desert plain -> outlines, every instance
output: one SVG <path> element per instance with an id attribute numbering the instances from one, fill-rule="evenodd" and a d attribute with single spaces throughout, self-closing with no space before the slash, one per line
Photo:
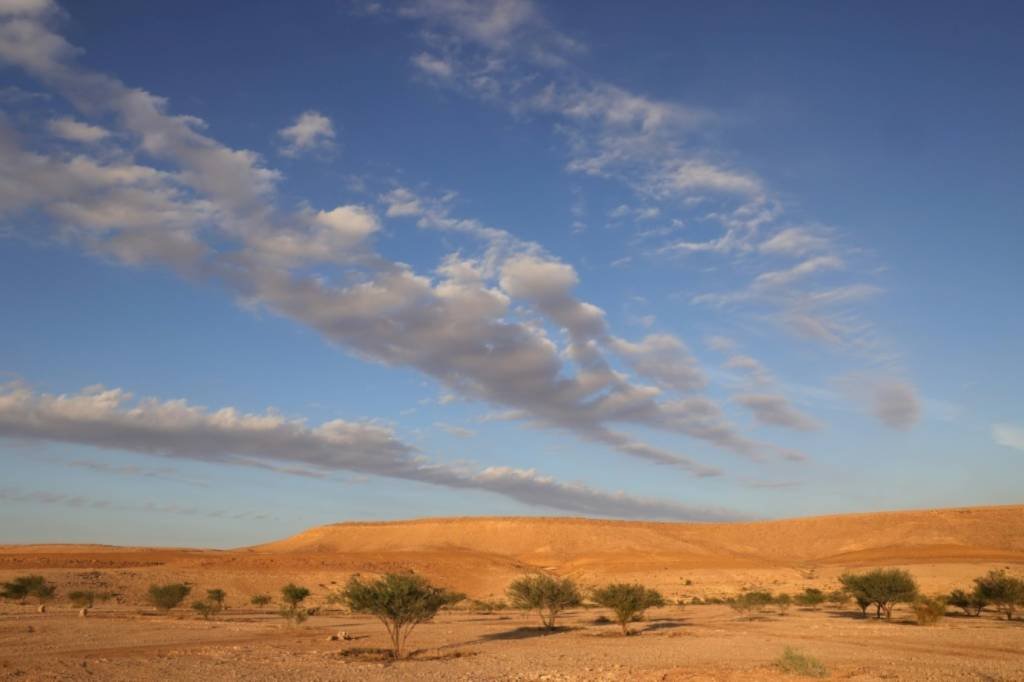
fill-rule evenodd
<path id="1" fill-rule="evenodd" d="M 0 602 L 0 680 L 148 680 L 152 679 L 255 680 L 745 680 L 801 679 L 776 665 L 787 646 L 823 663 L 829 678 L 857 680 L 1024 680 L 1024 619 L 1009 621 L 990 609 L 973 618 L 953 608 L 935 625 L 919 625 L 906 605 L 898 606 L 891 621 L 865 617 L 853 603 L 740 613 L 719 601 L 750 590 L 797 594 L 808 588 L 835 591 L 840 574 L 884 567 L 909 569 L 925 594 L 947 594 L 995 568 L 1024 576 L 1024 505 L 845 515 L 743 523 L 668 523 L 565 518 L 479 517 L 326 525 L 277 542 L 229 550 L 63 545 L 0 545 L 0 583 L 25 574 L 41 575 L 58 587 L 56 596 L 41 613 L 35 603 Z M 386 632 L 373 617 L 351 614 L 327 600 L 354 574 L 368 576 L 411 571 L 470 598 L 419 627 L 410 638 L 408 659 L 394 661 L 384 655 Z M 600 607 L 586 605 L 563 613 L 555 631 L 543 631 L 535 614 L 508 609 L 471 608 L 473 602 L 498 602 L 512 580 L 533 572 L 572 578 L 585 588 L 613 582 L 637 582 L 660 591 L 672 605 L 649 610 L 627 638 Z M 209 621 L 184 605 L 161 615 L 145 601 L 149 585 L 185 581 L 196 595 L 217 587 L 227 592 L 227 609 Z M 289 581 L 308 587 L 314 615 L 300 625 L 284 621 L 271 606 L 252 607 L 250 597 L 263 593 L 276 596 Z M 65 597 L 75 589 L 112 593 L 83 618 Z"/>

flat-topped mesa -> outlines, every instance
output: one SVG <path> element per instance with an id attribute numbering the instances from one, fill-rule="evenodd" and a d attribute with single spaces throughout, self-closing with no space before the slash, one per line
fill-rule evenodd
<path id="1" fill-rule="evenodd" d="M 625 556 L 696 561 L 701 564 L 718 559 L 737 565 L 843 561 L 853 563 L 888 558 L 893 561 L 1024 560 L 1024 505 L 849 514 L 753 522 L 707 523 L 627 521 L 557 517 L 479 517 L 429 518 L 400 521 L 339 523 L 314 528 L 287 539 L 247 549 L 267 553 L 399 553 L 443 550 L 505 556 L 533 564 L 576 564 Z"/>

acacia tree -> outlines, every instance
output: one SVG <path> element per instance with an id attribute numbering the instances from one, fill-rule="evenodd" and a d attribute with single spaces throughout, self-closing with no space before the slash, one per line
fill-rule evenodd
<path id="1" fill-rule="evenodd" d="M 665 605 L 665 600 L 658 591 L 650 589 L 638 584 L 614 583 L 593 591 L 592 598 L 594 602 L 612 610 L 622 629 L 623 635 L 629 635 L 628 623 L 638 616 L 642 616 L 646 609 Z"/>
<path id="2" fill-rule="evenodd" d="M 887 619 L 891 618 L 892 608 L 898 603 L 913 602 L 918 595 L 918 589 L 915 581 L 909 572 L 901 569 L 876 569 L 864 574 L 845 574 L 840 577 L 840 581 L 846 590 L 861 604 L 863 601 L 876 606 L 876 618 L 880 618 L 883 611 Z"/>
<path id="3" fill-rule="evenodd" d="M 306 613 L 299 608 L 301 604 L 310 594 L 310 590 L 302 586 L 298 586 L 293 583 L 289 583 L 281 588 L 282 599 L 285 604 L 279 612 L 281 616 L 298 624 L 302 623 L 306 618 Z"/>
<path id="4" fill-rule="evenodd" d="M 37 575 L 18 576 L 11 582 L 4 583 L 0 589 L 0 597 L 7 599 L 17 600 L 23 603 L 27 598 L 32 597 L 43 603 L 52 599 L 56 591 L 56 586 L 47 582 L 43 576 Z"/>
<path id="5" fill-rule="evenodd" d="M 507 590 L 508 597 L 513 608 L 529 611 L 535 610 L 539 613 L 544 629 L 554 629 L 557 615 L 564 610 L 578 605 L 582 602 L 579 588 L 571 578 L 558 579 L 542 574 L 523 577 L 511 583 Z"/>
<path id="6" fill-rule="evenodd" d="M 151 604 L 161 611 L 168 611 L 179 605 L 192 590 L 188 585 L 177 583 L 162 585 L 151 585 L 148 592 L 148 598 Z"/>
<path id="7" fill-rule="evenodd" d="M 988 601 L 982 596 L 977 584 L 974 589 L 970 594 L 961 589 L 957 589 L 952 591 L 947 599 L 947 603 L 952 606 L 962 609 L 966 615 L 975 617 L 979 616 L 984 607 L 988 605 Z"/>
<path id="8" fill-rule="evenodd" d="M 1024 606 L 1024 580 L 1007 575 L 1004 570 L 991 570 L 987 576 L 975 579 L 977 595 L 983 600 L 995 606 L 997 610 L 1006 614 L 1008 620 L 1012 620 L 1014 612 L 1018 606 Z"/>
<path id="9" fill-rule="evenodd" d="M 382 622 L 388 633 L 395 658 L 401 658 L 406 640 L 416 626 L 432 619 L 442 607 L 459 602 L 466 597 L 461 594 L 455 593 L 433 586 L 422 577 L 412 574 L 388 574 L 379 579 L 363 583 L 358 576 L 352 576 L 341 594 L 342 601 L 354 612 L 374 615 Z"/>

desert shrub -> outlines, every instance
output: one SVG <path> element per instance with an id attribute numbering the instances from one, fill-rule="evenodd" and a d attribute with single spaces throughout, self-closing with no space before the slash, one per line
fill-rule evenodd
<path id="1" fill-rule="evenodd" d="M 840 608 L 846 604 L 850 599 L 850 595 L 843 590 L 835 590 L 825 594 L 825 602 L 834 608 Z"/>
<path id="2" fill-rule="evenodd" d="M 693 597 L 690 602 L 691 605 L 702 605 L 706 603 L 700 598 L 698 597 Z"/>
<path id="3" fill-rule="evenodd" d="M 284 618 L 297 624 L 301 624 L 308 618 L 308 614 L 305 609 L 300 608 L 301 603 L 310 595 L 310 590 L 302 586 L 298 586 L 293 583 L 289 583 L 281 588 L 282 600 L 284 604 L 278 613 Z"/>
<path id="4" fill-rule="evenodd" d="M 780 615 L 785 615 L 790 607 L 792 602 L 792 599 L 790 595 L 786 593 L 780 593 L 773 598 L 773 603 Z"/>
<path id="5" fill-rule="evenodd" d="M 997 610 L 1006 614 L 1008 620 L 1012 620 L 1015 610 L 1020 606 L 1024 606 L 1024 580 L 1007 575 L 1003 570 L 992 570 L 986 576 L 975 579 L 976 593 L 980 598 L 994 606 Z"/>
<path id="6" fill-rule="evenodd" d="M 226 592 L 222 589 L 216 588 L 207 590 L 207 601 L 217 606 L 219 610 L 223 610 L 226 597 Z"/>
<path id="7" fill-rule="evenodd" d="M 827 669 L 823 663 L 817 659 L 808 655 L 802 653 L 788 646 L 776 662 L 776 664 L 781 670 L 788 673 L 802 676 L 819 678 L 826 677 L 828 673 Z"/>
<path id="8" fill-rule="evenodd" d="M 0 596 L 6 599 L 17 600 L 23 602 L 30 597 L 34 598 L 41 602 L 45 602 L 53 598 L 56 591 L 55 585 L 47 582 L 43 576 L 35 575 L 19 576 L 11 582 L 4 583 L 0 589 Z"/>
<path id="9" fill-rule="evenodd" d="M 774 599 L 770 592 L 762 591 L 748 591 L 734 597 L 729 603 L 732 608 L 742 614 L 749 615 L 757 611 L 760 611 L 774 602 Z"/>
<path id="10" fill-rule="evenodd" d="M 355 613 L 364 613 L 376 616 L 385 627 L 390 638 L 395 658 L 401 658 L 405 642 L 412 630 L 419 624 L 431 620 L 442 607 L 464 600 L 464 595 L 451 592 L 431 585 L 422 577 L 411 574 L 389 574 L 376 580 L 364 582 L 357 576 L 351 577 L 342 593 L 349 608 Z"/>
<path id="11" fill-rule="evenodd" d="M 93 591 L 73 591 L 68 593 L 68 597 L 72 604 L 76 608 L 92 608 L 97 597 Z"/>
<path id="12" fill-rule="evenodd" d="M 646 609 L 665 605 L 665 600 L 658 591 L 650 589 L 638 584 L 614 583 L 595 590 L 592 594 L 593 602 L 612 610 L 615 616 L 615 620 L 619 623 L 624 636 L 629 634 L 628 623 L 643 615 Z"/>
<path id="13" fill-rule="evenodd" d="M 826 596 L 824 592 L 815 588 L 806 588 L 802 593 L 796 596 L 794 601 L 800 606 L 812 608 L 817 608 L 826 601 Z"/>
<path id="14" fill-rule="evenodd" d="M 862 595 L 857 595 L 859 596 L 854 596 L 854 600 L 860 610 L 861 608 L 862 616 L 866 616 L 866 612 L 868 607 L 872 604 L 871 600 L 866 597 Z"/>
<path id="15" fill-rule="evenodd" d="M 262 607 L 267 605 L 272 602 L 272 598 L 270 595 L 262 594 L 258 594 L 251 597 L 250 602 L 253 606 Z"/>
<path id="16" fill-rule="evenodd" d="M 219 610 L 216 604 L 206 601 L 193 601 L 191 608 L 201 615 L 206 620 L 211 619 Z"/>
<path id="17" fill-rule="evenodd" d="M 977 587 L 970 594 L 960 589 L 952 591 L 946 600 L 949 605 L 962 609 L 967 616 L 979 616 L 981 612 L 988 603 L 980 593 Z"/>
<path id="18" fill-rule="evenodd" d="M 839 578 L 845 590 L 857 599 L 867 601 L 869 605 L 876 605 L 876 618 L 880 618 L 882 613 L 889 619 L 895 604 L 913 602 L 918 596 L 917 584 L 909 572 L 901 569 L 876 569 L 864 574 L 844 574 Z"/>
<path id="19" fill-rule="evenodd" d="M 919 625 L 930 625 L 938 622 L 945 616 L 946 608 L 946 603 L 944 599 L 940 598 L 931 598 L 921 595 L 913 602 L 911 606 Z"/>
<path id="20" fill-rule="evenodd" d="M 557 615 L 566 609 L 579 605 L 582 601 L 578 586 L 569 578 L 559 579 L 546 575 L 538 574 L 523 577 L 511 583 L 507 590 L 510 603 L 515 608 L 527 611 L 535 610 L 539 613 L 543 626 L 548 629 L 554 629 Z"/>
<path id="21" fill-rule="evenodd" d="M 502 600 L 480 600 L 474 599 L 468 601 L 468 610 L 474 613 L 484 614 L 488 614 L 507 609 L 508 607 L 507 603 Z"/>
<path id="22" fill-rule="evenodd" d="M 148 592 L 148 599 L 151 604 L 161 611 L 168 611 L 179 605 L 188 595 L 192 591 L 188 585 L 176 583 L 162 585 L 151 585 Z"/>

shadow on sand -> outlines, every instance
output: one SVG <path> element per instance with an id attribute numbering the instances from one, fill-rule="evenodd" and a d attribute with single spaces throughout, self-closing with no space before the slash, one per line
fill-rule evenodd
<path id="1" fill-rule="evenodd" d="M 555 635 L 576 630 L 580 628 L 564 626 L 551 629 L 539 627 L 519 627 L 512 630 L 486 634 L 480 637 L 478 641 L 489 641 L 514 640 Z"/>

